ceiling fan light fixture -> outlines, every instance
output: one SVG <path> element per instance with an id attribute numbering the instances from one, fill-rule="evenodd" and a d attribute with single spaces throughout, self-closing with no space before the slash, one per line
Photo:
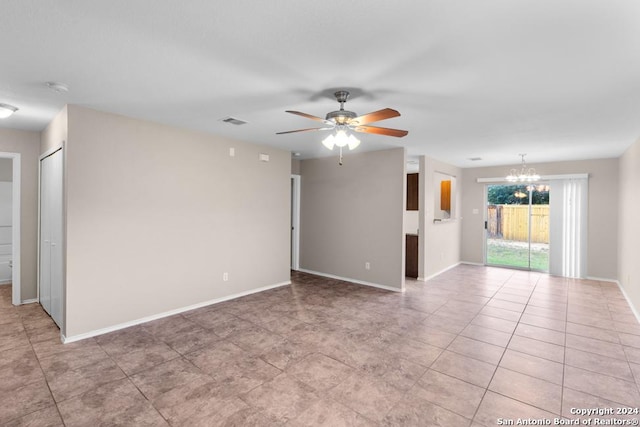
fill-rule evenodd
<path id="1" fill-rule="evenodd" d="M 352 133 L 348 138 L 348 146 L 350 150 L 354 150 L 356 148 L 360 145 L 360 140 L 356 138 Z"/>
<path id="2" fill-rule="evenodd" d="M 335 145 L 335 138 L 333 134 L 331 134 L 325 138 L 322 142 L 323 145 L 330 150 L 334 150 L 333 149 Z"/>
<path id="3" fill-rule="evenodd" d="M 347 145 L 349 142 L 349 136 L 345 130 L 340 129 L 336 131 L 335 136 L 335 145 L 339 147 L 343 147 Z"/>
<path id="4" fill-rule="evenodd" d="M 0 103 L 0 119 L 8 118 L 9 117 L 18 110 L 18 108 L 14 106 L 8 104 Z"/>
<path id="5" fill-rule="evenodd" d="M 358 116 L 355 112 L 343 109 L 349 95 L 349 91 L 337 91 L 334 94 L 340 105 L 340 109 L 335 111 L 330 112 L 323 118 L 302 112 L 289 110 L 285 112 L 323 123 L 324 127 L 307 128 L 281 132 L 275 132 L 279 135 L 284 134 L 291 134 L 300 132 L 329 130 L 334 131 L 333 138 L 326 137 L 323 143 L 327 148 L 332 149 L 336 144 L 340 147 L 349 146 L 350 150 L 356 148 L 360 142 L 355 136 L 351 135 L 352 132 L 358 132 L 397 137 L 403 137 L 407 135 L 408 131 L 368 125 L 372 123 L 400 116 L 399 112 L 391 108 L 387 108 Z"/>
<path id="6" fill-rule="evenodd" d="M 324 146 L 331 150 L 336 146 L 342 148 L 348 146 L 350 150 L 357 148 L 360 144 L 360 140 L 346 130 L 344 129 L 338 129 L 325 138 L 322 142 Z"/>

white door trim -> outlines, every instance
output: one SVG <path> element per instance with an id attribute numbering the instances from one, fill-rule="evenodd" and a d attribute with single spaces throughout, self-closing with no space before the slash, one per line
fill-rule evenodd
<path id="1" fill-rule="evenodd" d="M 21 298 L 21 262 L 20 258 L 21 248 L 21 228 L 20 223 L 21 215 L 21 196 L 20 192 L 21 188 L 21 157 L 20 153 L 6 152 L 0 152 L 0 158 L 8 158 L 12 159 L 12 244 L 12 305 L 21 305 L 23 302 Z"/>
<path id="2" fill-rule="evenodd" d="M 300 234 L 300 207 L 301 185 L 301 176 L 299 175 L 292 174 L 291 179 L 293 180 L 292 197 L 292 225 L 291 223 L 292 231 L 292 241 L 291 248 L 292 252 L 291 256 L 292 264 L 291 268 L 294 270 L 299 270 L 299 256 Z"/>

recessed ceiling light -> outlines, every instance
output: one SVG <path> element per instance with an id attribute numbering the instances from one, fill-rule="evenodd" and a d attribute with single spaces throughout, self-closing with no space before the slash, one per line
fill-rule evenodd
<path id="1" fill-rule="evenodd" d="M 295 157 L 300 157 L 301 155 L 301 153 L 299 152 L 294 152 L 293 155 Z"/>
<path id="2" fill-rule="evenodd" d="M 14 106 L 7 104 L 0 103 L 0 119 L 8 118 L 10 116 L 17 111 L 18 111 L 18 108 Z"/>
<path id="3" fill-rule="evenodd" d="M 58 82 L 47 82 L 46 84 L 48 88 L 55 92 L 60 93 L 65 93 L 69 91 L 68 85 Z"/>

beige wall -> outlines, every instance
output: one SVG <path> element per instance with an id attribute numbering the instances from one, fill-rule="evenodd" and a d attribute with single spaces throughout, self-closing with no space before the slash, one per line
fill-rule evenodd
<path id="1" fill-rule="evenodd" d="M 620 282 L 631 301 L 637 313 L 640 313 L 640 264 L 638 260 L 638 242 L 640 242 L 640 224 L 637 219 L 640 207 L 640 139 L 628 149 L 620 159 L 619 171 L 620 191 L 620 202 L 618 212 L 619 221 L 618 268 L 618 276 Z"/>
<path id="2" fill-rule="evenodd" d="M 68 338 L 176 309 L 265 287 L 289 282 L 290 172 L 290 154 L 284 151 L 187 131 L 70 105 L 68 109 L 68 135 L 66 159 L 67 229 L 66 334 Z M 270 162 L 259 162 L 259 153 L 270 154 Z M 229 157 L 229 147 L 235 147 L 235 157 Z M 229 281 L 223 281 L 223 272 L 229 272 Z"/>
<path id="3" fill-rule="evenodd" d="M 404 210 L 404 227 L 405 233 L 410 234 L 417 234 L 419 230 L 419 210 Z"/>
<path id="4" fill-rule="evenodd" d="M 532 164 L 540 175 L 589 173 L 588 244 L 588 276 L 613 280 L 617 279 L 618 221 L 618 159 L 601 159 L 593 160 Z M 484 184 L 475 182 L 477 178 L 503 177 L 507 174 L 509 167 L 496 167 L 463 169 L 463 189 L 462 208 L 460 215 L 464 218 L 462 222 L 462 260 L 468 262 L 483 263 L 484 204 Z M 473 214 L 473 209 L 478 209 L 478 214 Z"/>
<path id="5" fill-rule="evenodd" d="M 40 138 L 41 133 L 8 129 L 0 129 L 0 152 L 21 153 L 21 216 L 20 220 L 21 232 L 20 247 L 21 259 L 21 297 L 22 301 L 37 298 L 37 227 L 38 161 Z"/>
<path id="6" fill-rule="evenodd" d="M 301 212 L 300 265 L 303 269 L 402 290 L 404 278 L 404 245 L 403 222 L 406 182 L 404 169 L 405 159 L 404 148 L 388 150 L 362 153 L 350 153 L 344 157 L 344 165 L 340 166 L 336 157 L 305 160 L 301 161 Z M 365 269 L 365 262 L 370 262 L 370 270 Z"/>
<path id="7" fill-rule="evenodd" d="M 461 169 L 422 155 L 420 159 L 420 202 L 419 251 L 419 278 L 429 278 L 460 262 L 461 225 L 460 216 L 460 203 L 462 191 L 461 177 L 462 173 Z M 449 221 L 435 222 L 436 200 L 439 208 L 440 182 L 436 177 L 441 174 L 445 174 L 455 178 L 455 188 L 452 192 L 452 217 Z"/>

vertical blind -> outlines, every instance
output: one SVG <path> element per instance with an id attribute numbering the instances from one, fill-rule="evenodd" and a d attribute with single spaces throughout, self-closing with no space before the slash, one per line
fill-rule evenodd
<path id="1" fill-rule="evenodd" d="M 573 178 L 553 180 L 550 184 L 551 189 L 550 194 L 550 274 L 574 278 L 585 278 L 587 274 L 587 236 L 588 178 Z"/>

